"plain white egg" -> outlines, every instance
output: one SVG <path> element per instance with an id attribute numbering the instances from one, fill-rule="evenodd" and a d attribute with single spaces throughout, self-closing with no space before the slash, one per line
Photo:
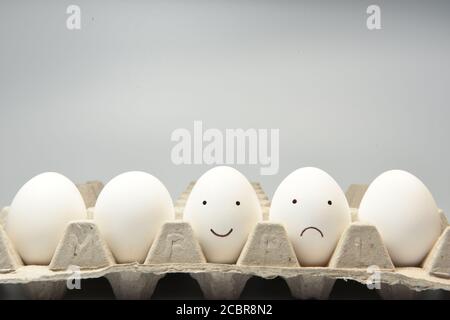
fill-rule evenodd
<path id="1" fill-rule="evenodd" d="M 257 222 L 262 219 L 262 213 L 256 192 L 245 176 L 232 167 L 220 166 L 210 170 L 200 177 L 194 186 L 186 203 L 184 214 L 184 220 L 190 222 L 199 241 L 208 262 L 219 263 L 235 263 L 251 231 Z"/>
<path id="2" fill-rule="evenodd" d="M 358 215 L 360 220 L 375 225 L 382 237 L 395 266 L 418 266 L 431 249 L 441 232 L 441 224 L 438 209 L 433 197 L 425 185 L 415 176 L 405 171 L 393 170 L 384 173 L 377 177 L 370 185 L 361 202 Z"/>
<path id="3" fill-rule="evenodd" d="M 325 266 L 328 262 L 342 233 L 351 222 L 350 210 L 345 196 L 342 190 L 333 178 L 325 172 L 319 169 L 311 167 L 297 169 L 286 177 L 277 188 L 272 201 L 268 220 L 284 224 L 301 266 Z"/>
<path id="4" fill-rule="evenodd" d="M 71 181 L 61 174 L 49 172 L 41 174 L 33 178 L 24 185 L 17 193 L 11 205 L 6 221 L 6 230 L 12 242 L 25 264 L 45 265 L 49 264 L 67 225 L 71 221 L 85 219 L 86 215 L 86 210 L 84 202 L 80 193 L 77 188 Z"/>
<path id="5" fill-rule="evenodd" d="M 102 234 L 118 263 L 143 262 L 159 229 L 164 222 L 175 218 L 172 199 L 166 187 L 156 178 L 148 173 L 140 172 L 128 172 L 120 175 L 111 180 L 103 189 L 98 197 L 94 211 L 94 220 L 97 224 Z"/>

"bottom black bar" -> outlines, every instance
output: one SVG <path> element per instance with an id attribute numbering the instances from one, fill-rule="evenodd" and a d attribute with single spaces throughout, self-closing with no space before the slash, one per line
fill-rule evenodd
<path id="1" fill-rule="evenodd" d="M 145 319 L 223 319 L 227 318 L 242 319 L 273 319 L 283 317 L 283 319 L 302 319 L 312 316 L 321 319 L 329 314 L 335 319 L 342 316 L 348 319 L 354 318 L 360 319 L 370 315 L 378 315 L 382 316 L 393 315 L 394 311 L 399 311 L 403 319 L 410 316 L 426 316 L 448 313 L 449 303 L 443 300 L 392 301 L 374 300 L 309 300 L 305 301 L 295 300 L 252 300 L 244 301 L 240 300 L 232 301 L 178 300 L 123 301 L 105 300 L 72 300 L 44 301 L 17 300 L 13 301 L 0 301 L 0 307 L 4 315 L 10 311 L 25 317 L 29 312 L 30 318 L 40 314 L 61 319 L 68 313 L 73 317 L 78 315 L 81 319 L 89 316 L 113 314 L 115 318 L 121 317 L 128 319 L 139 316 Z M 64 310 L 62 314 L 57 309 Z"/>

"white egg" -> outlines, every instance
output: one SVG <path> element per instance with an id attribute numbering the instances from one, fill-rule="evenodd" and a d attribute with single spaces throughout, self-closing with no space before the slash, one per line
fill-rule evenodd
<path id="1" fill-rule="evenodd" d="M 247 240 L 249 234 L 257 222 L 262 219 L 262 211 L 255 190 L 243 174 L 231 167 L 222 166 L 211 169 L 202 175 L 194 186 L 186 203 L 184 214 L 184 220 L 190 222 L 199 241 L 208 262 L 219 263 L 235 263 L 241 251 Z"/>
<path id="2" fill-rule="evenodd" d="M 86 215 L 86 210 L 84 201 L 76 186 L 68 179 L 62 175 L 50 172 L 41 174 L 33 178 L 24 185 L 17 193 L 11 205 L 6 221 L 6 230 L 20 256 L 21 256 L 25 264 L 45 265 L 49 264 L 67 225 L 71 221 L 85 219 Z"/>
<path id="3" fill-rule="evenodd" d="M 128 172 L 120 175 L 111 180 L 103 189 L 98 197 L 94 211 L 94 219 L 113 254 L 118 263 L 144 262 L 147 254 L 159 229 L 164 222 L 175 218 L 172 199 L 166 187 L 156 178 L 148 173 L 140 172 Z"/>
<path id="4" fill-rule="evenodd" d="M 418 266 L 431 249 L 441 232 L 441 225 L 438 209 L 433 197 L 425 185 L 415 176 L 407 172 L 399 170 L 392 170 L 384 173 L 377 177 L 370 185 L 361 202 L 358 215 L 360 220 L 375 225 L 382 237 L 395 266 Z"/>
<path id="5" fill-rule="evenodd" d="M 333 178 L 325 172 L 317 168 L 307 167 L 298 169 L 286 177 L 277 188 L 272 201 L 269 216 L 271 221 L 278 222 L 284 224 L 301 266 L 326 266 L 344 230 L 351 222 L 350 210 L 345 196 L 342 190 Z"/>

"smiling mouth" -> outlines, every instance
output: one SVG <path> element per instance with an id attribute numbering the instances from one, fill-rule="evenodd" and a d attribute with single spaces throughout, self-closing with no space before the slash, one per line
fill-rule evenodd
<path id="1" fill-rule="evenodd" d="M 212 229 L 209 230 L 216 236 L 219 237 L 226 237 L 230 235 L 233 231 L 233 229 L 231 228 L 228 233 L 224 234 L 220 234 L 216 232 Z"/>
<path id="2" fill-rule="evenodd" d="M 322 231 L 319 229 L 315 227 L 311 226 L 309 227 L 308 227 L 304 229 L 303 230 L 300 235 L 302 237 L 303 235 L 306 231 L 311 229 L 317 231 L 319 234 L 320 232 L 320 234 L 322 238 L 324 237 Z"/>

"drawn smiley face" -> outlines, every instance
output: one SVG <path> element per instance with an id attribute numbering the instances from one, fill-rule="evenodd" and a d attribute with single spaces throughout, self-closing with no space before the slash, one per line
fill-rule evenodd
<path id="1" fill-rule="evenodd" d="M 211 228 L 210 230 L 212 234 L 218 237 L 223 238 L 228 237 L 233 232 L 233 228 L 229 228 L 231 229 L 227 232 L 222 234 L 217 232 L 213 229 Z M 205 206 L 207 205 L 207 201 L 205 200 L 201 203 Z M 240 206 L 240 201 L 236 201 L 236 205 L 239 206 Z"/>
<path id="2" fill-rule="evenodd" d="M 190 222 L 199 241 L 208 262 L 223 263 L 232 263 L 236 262 L 249 234 L 257 222 L 263 218 L 256 192 L 246 178 L 239 172 L 232 168 L 223 166 L 214 168 L 206 172 L 195 184 L 187 201 L 184 212 L 184 220 Z"/>
<path id="3" fill-rule="evenodd" d="M 270 221 L 283 223 L 300 262 L 304 266 L 323 266 L 327 264 L 336 245 L 343 231 L 351 223 L 349 207 L 344 193 L 332 177 L 320 169 L 308 167 L 296 170 L 283 180 L 275 192 L 270 209 Z"/>
<path id="4" fill-rule="evenodd" d="M 319 233 L 322 238 L 324 238 L 324 234 L 322 230 L 319 228 L 315 226 L 308 226 L 303 229 L 300 234 L 300 237 L 303 237 L 304 233 L 309 230 L 314 231 Z M 331 206 L 333 201 L 329 200 L 327 202 L 329 206 Z M 293 199 L 292 203 L 295 204 L 297 204 L 297 199 Z"/>

